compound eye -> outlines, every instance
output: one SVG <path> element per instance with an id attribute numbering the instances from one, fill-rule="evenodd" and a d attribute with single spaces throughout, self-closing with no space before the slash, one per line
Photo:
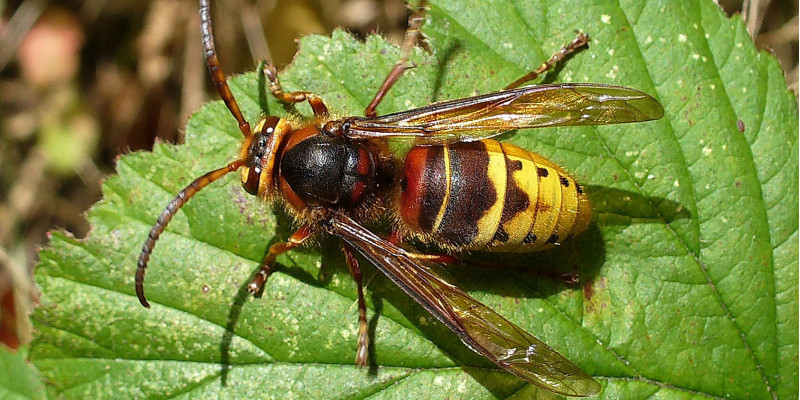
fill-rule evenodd
<path id="1" fill-rule="evenodd" d="M 257 167 L 253 166 L 255 167 L 250 167 L 246 180 L 242 180 L 242 185 L 246 192 L 252 195 L 257 195 L 260 181 L 261 167 Z"/>

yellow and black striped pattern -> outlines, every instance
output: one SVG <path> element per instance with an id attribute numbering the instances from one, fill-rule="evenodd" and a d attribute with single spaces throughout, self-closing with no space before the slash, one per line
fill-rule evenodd
<path id="1" fill-rule="evenodd" d="M 545 249 L 562 242 L 586 230 L 591 217 L 590 205 L 581 187 L 562 168 L 543 158 L 516 146 L 491 140 L 440 146 L 415 147 L 406 158 L 400 205 L 400 216 L 408 231 L 424 239 L 438 243 L 453 250 L 480 250 L 514 252 L 524 252 Z"/>

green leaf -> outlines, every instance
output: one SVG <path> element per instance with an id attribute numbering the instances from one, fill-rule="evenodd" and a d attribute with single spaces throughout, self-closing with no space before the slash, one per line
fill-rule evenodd
<path id="1" fill-rule="evenodd" d="M 26 361 L 27 352 L 27 348 L 23 347 L 14 352 L 9 351 L 6 347 L 0 345 L 0 398 L 8 400 L 37 400 L 46 398 L 44 385 L 41 380 L 41 377 L 38 371 Z"/>
<path id="2" fill-rule="evenodd" d="M 561 352 L 603 383 L 602 398 L 792 398 L 798 392 L 798 111 L 775 58 L 755 49 L 740 18 L 727 19 L 713 2 L 594 2 L 577 8 L 569 1 L 441 1 L 432 1 L 424 30 L 431 53 L 416 50 L 411 57 L 417 67 L 406 72 L 377 110 L 386 113 L 496 90 L 536 67 L 581 29 L 592 37 L 591 45 L 542 79 L 546 82 L 595 82 L 631 86 L 658 97 L 667 112 L 662 120 L 642 124 L 521 131 L 503 138 L 562 164 L 587 185 L 596 215 L 590 231 L 554 251 L 519 255 L 475 255 L 533 266 L 532 270 L 580 271 L 584 284 L 572 288 L 528 272 L 466 268 L 450 269 L 462 288 Z M 355 286 L 334 240 L 283 255 L 261 298 L 250 298 L 245 288 L 267 245 L 291 235 L 292 221 L 246 194 L 233 174 L 201 191 L 178 213 L 155 248 L 145 284 L 152 310 L 142 308 L 134 296 L 133 277 L 141 244 L 164 205 L 191 180 L 236 158 L 241 135 L 222 102 L 210 102 L 190 119 L 184 146 L 157 145 L 152 153 L 135 153 L 120 158 L 117 175 L 105 182 L 103 200 L 88 213 L 94 231 L 84 242 L 58 232 L 43 253 L 36 277 L 44 296 L 34 318 L 37 335 L 30 356 L 56 394 L 64 398 L 345 398 L 530 398 L 551 395 L 508 374 L 464 347 L 457 338 L 370 266 L 364 264 L 374 368 L 354 367 L 357 316 Z M 360 115 L 400 52 L 376 36 L 363 43 L 338 30 L 331 37 L 307 36 L 292 66 L 281 77 L 286 90 L 314 90 L 337 115 Z M 262 92 L 257 73 L 232 78 L 231 86 L 249 121 L 258 120 L 263 103 L 270 114 L 285 115 L 284 107 Z"/>

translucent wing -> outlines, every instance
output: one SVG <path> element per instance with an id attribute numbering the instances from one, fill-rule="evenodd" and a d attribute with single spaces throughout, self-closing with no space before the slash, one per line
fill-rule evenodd
<path id="1" fill-rule="evenodd" d="M 600 390 L 600 385 L 589 375 L 545 344 L 451 284 L 438 277 L 431 269 L 405 250 L 379 237 L 346 216 L 338 216 L 332 223 L 332 233 L 349 244 L 439 320 L 457 334 L 464 343 L 474 351 L 488 358 L 504 369 L 536 385 L 557 393 L 572 396 L 587 396 L 595 394 Z"/>
<path id="2" fill-rule="evenodd" d="M 495 92 L 479 96 L 435 103 L 421 108 L 371 118 L 359 117 L 350 117 L 340 121 L 350 125 L 344 128 L 347 136 L 356 138 L 379 137 L 395 137 L 416 138 L 418 144 L 437 144 L 481 140 L 515 129 L 553 126 L 614 124 L 647 121 L 662 118 L 663 109 L 659 102 L 649 95 L 631 88 L 599 84 L 559 84 L 530 86 Z"/>

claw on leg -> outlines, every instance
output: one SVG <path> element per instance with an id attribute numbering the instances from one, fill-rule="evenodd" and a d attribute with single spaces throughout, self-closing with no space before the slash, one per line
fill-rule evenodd
<path id="1" fill-rule="evenodd" d="M 256 294 L 260 292 L 272 271 L 272 268 L 278 255 L 282 254 L 296 247 L 301 245 L 309 238 L 313 235 L 314 231 L 308 226 L 302 226 L 293 234 L 289 238 L 286 242 L 280 242 L 272 244 L 263 259 L 261 263 L 260 269 L 248 285 L 248 291 L 252 294 Z"/>

